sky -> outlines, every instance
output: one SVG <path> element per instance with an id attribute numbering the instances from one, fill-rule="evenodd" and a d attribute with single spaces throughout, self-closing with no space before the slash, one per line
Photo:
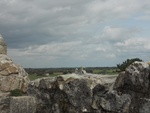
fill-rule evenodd
<path id="1" fill-rule="evenodd" d="M 135 58 L 139 58 L 146 62 L 150 61 L 150 0 L 0 0 L 0 33 L 4 39 L 7 44 L 8 52 L 8 56 L 11 57 L 14 62 L 23 66 L 27 68 L 38 68 L 61 67 L 92 67 L 115 66 L 120 63 L 121 63 L 127 59 Z"/>

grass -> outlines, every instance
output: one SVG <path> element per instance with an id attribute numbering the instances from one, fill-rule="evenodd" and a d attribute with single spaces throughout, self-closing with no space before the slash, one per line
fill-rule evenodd
<path id="1" fill-rule="evenodd" d="M 115 69 L 94 69 L 92 70 L 93 74 L 105 74 L 103 75 L 107 74 L 105 75 L 111 75 L 118 74 L 118 71 L 117 73 Z M 54 73 L 47 76 L 45 75 L 40 75 L 42 76 L 35 74 L 29 75 L 29 78 L 31 81 L 39 78 L 46 77 L 54 77 L 58 75 L 62 75 L 64 73 Z"/>
<path id="2" fill-rule="evenodd" d="M 95 74 L 104 74 L 111 75 L 118 74 L 118 71 L 117 73 L 115 69 L 94 69 L 93 72 Z"/>
<path id="3" fill-rule="evenodd" d="M 29 75 L 29 78 L 31 81 L 39 78 L 46 77 L 54 77 L 60 74 L 51 74 L 47 76 L 45 75 L 39 76 L 41 75 L 31 74 L 33 75 Z"/>
<path id="4" fill-rule="evenodd" d="M 20 89 L 17 89 L 10 91 L 10 96 L 22 96 L 22 93 Z"/>

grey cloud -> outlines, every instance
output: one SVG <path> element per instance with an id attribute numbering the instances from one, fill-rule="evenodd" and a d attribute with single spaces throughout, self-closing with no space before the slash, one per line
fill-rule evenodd
<path id="1" fill-rule="evenodd" d="M 45 43 L 48 41 L 52 41 L 56 40 L 57 42 L 58 37 L 62 38 L 62 37 L 73 34 L 76 29 L 73 25 L 77 26 L 77 24 L 80 24 L 82 20 L 83 22 L 82 16 L 78 16 L 82 13 L 82 8 L 78 9 L 79 11 L 80 9 L 80 13 L 76 11 L 75 6 L 69 7 L 71 6 L 66 6 L 66 1 L 59 1 L 59 3 L 55 1 L 50 1 L 44 0 L 46 1 L 33 1 L 33 4 L 32 1 L 24 2 L 26 1 L 17 1 L 13 3 L 11 3 L 1 4 L 3 9 L 0 13 L 2 15 L 0 18 L 1 25 L 0 30 L 1 34 L 5 37 L 8 43 L 11 42 L 11 47 L 20 47 L 25 44 L 23 43 L 27 43 L 29 44 L 25 46 L 28 46 L 35 43 L 36 44 L 41 42 L 42 45 L 45 41 Z M 82 3 L 78 1 L 73 4 L 75 2 L 68 2 L 71 3 L 67 5 L 76 5 Z M 6 7 L 3 6 L 5 5 Z"/>
<path id="2" fill-rule="evenodd" d="M 130 38 L 137 36 L 142 32 L 140 28 L 141 27 L 133 26 L 120 25 L 120 23 L 113 23 L 113 20 L 117 21 L 121 19 L 125 24 L 131 18 L 134 20 L 136 14 L 136 18 L 140 17 L 141 15 L 145 17 L 149 14 L 149 6 L 150 2 L 147 0 L 143 1 L 139 0 L 128 0 L 124 1 L 116 0 L 69 0 L 22 0 L 13 0 L 9 1 L 3 0 L 0 3 L 0 32 L 5 39 L 12 56 L 19 58 L 14 53 L 18 53 L 25 57 L 31 57 L 30 53 L 36 53 L 32 57 L 37 58 L 44 58 L 39 54 L 43 54 L 46 56 L 52 58 L 55 62 L 59 62 L 53 59 L 61 60 L 60 61 L 66 57 L 71 60 L 77 61 L 81 59 L 86 65 L 86 60 L 95 58 L 95 62 L 100 58 L 104 58 L 107 56 L 113 58 L 117 57 L 122 53 L 117 52 L 117 48 L 116 43 L 122 43 Z M 48 54 L 48 50 L 45 54 L 39 51 L 40 47 L 43 47 L 43 52 L 47 48 L 52 52 Z M 57 50 L 54 53 L 51 47 L 54 46 L 54 50 Z M 73 45 L 69 45 L 69 43 Z M 78 43 L 75 45 L 73 44 Z"/>
<path id="3" fill-rule="evenodd" d="M 83 1 L 78 0 L 74 1 L 62 0 L 57 1 L 51 0 L 49 1 L 45 0 L 41 1 L 39 0 L 35 1 L 35 0 L 31 1 L 19 0 L 13 0 L 15 1 L 2 2 L 1 0 L 1 10 L 0 15 L 2 15 L 0 18 L 0 30 L 1 34 L 4 34 L 9 41 L 12 36 L 16 37 L 15 39 L 19 40 L 18 38 L 24 37 L 27 39 L 23 39 L 22 42 L 17 42 L 19 43 L 15 45 L 23 45 L 22 43 L 25 41 L 30 43 L 33 39 L 33 43 L 39 40 L 35 38 L 32 37 L 39 37 L 39 33 L 48 36 L 49 34 L 49 38 L 54 38 L 51 40 L 57 40 L 57 36 L 62 37 L 70 36 L 75 34 L 76 35 L 82 37 L 82 35 L 78 34 L 77 29 L 81 30 L 86 28 L 87 24 L 90 24 L 88 27 L 92 26 L 89 22 L 95 20 L 108 19 L 117 15 L 111 9 L 123 3 L 118 4 L 114 4 L 114 3 L 110 1 L 109 0 L 105 2 L 103 1 L 98 1 L 96 0 L 92 2 L 89 0 L 81 0 Z M 93 10 L 93 9 L 96 5 L 98 9 Z M 15 43 L 15 41 L 11 41 L 11 42 Z M 105 7 L 105 5 L 110 7 Z M 123 13 L 121 12 L 121 10 L 119 14 Z M 104 15 L 109 15 L 107 16 Z"/>

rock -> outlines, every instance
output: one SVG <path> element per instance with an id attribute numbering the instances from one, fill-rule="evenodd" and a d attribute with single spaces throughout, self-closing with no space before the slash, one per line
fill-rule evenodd
<path id="1" fill-rule="evenodd" d="M 150 99 L 145 98 L 141 98 L 143 99 L 140 99 L 140 103 L 138 104 L 137 105 L 138 110 L 139 108 L 139 113 L 149 113 L 150 111 Z"/>
<path id="2" fill-rule="evenodd" d="M 10 113 L 10 96 L 9 98 L 10 93 L 8 92 L 6 93 L 0 92 L 0 113 Z"/>
<path id="3" fill-rule="evenodd" d="M 104 113 L 102 112 L 115 113 L 129 113 L 129 107 L 131 102 L 131 98 L 130 95 L 126 94 L 119 94 L 115 91 L 108 91 L 108 87 L 107 90 L 104 86 L 100 85 L 97 85 L 93 90 L 94 92 L 93 93 L 94 95 L 92 107 L 97 110 L 101 109 L 101 112 Z"/>
<path id="4" fill-rule="evenodd" d="M 129 66 L 125 71 L 125 72 L 120 73 L 118 77 L 115 82 L 114 87 L 113 89 L 124 94 L 128 94 L 131 95 L 132 100 L 129 108 L 130 109 L 130 113 L 147 113 L 149 110 L 141 112 L 143 108 L 144 109 L 148 109 L 150 108 L 146 106 L 150 103 L 149 102 L 148 100 L 145 105 L 143 102 L 140 101 L 145 99 L 145 98 L 150 99 L 150 68 L 148 64 L 143 62 L 135 62 Z M 139 109 L 140 107 L 144 107 L 140 109 Z"/>
<path id="5" fill-rule="evenodd" d="M 33 81 L 29 84 L 28 93 L 30 95 L 35 97 L 37 101 L 37 107 L 36 112 L 39 113 L 95 113 L 149 113 L 150 111 L 150 68 L 148 63 L 140 62 L 135 62 L 129 66 L 125 71 L 126 72 L 121 72 L 117 78 L 114 84 L 113 85 L 113 80 L 114 82 L 116 76 L 112 77 L 113 79 L 111 82 L 111 77 L 108 78 L 100 75 L 100 76 L 91 75 L 87 73 L 86 74 L 81 76 L 81 75 L 74 74 L 66 75 L 50 78 L 43 78 Z"/>
<path id="6" fill-rule="evenodd" d="M 13 90 L 18 89 L 22 91 L 24 93 L 28 92 L 27 91 L 28 85 L 30 81 L 28 77 L 28 75 L 25 71 L 21 66 L 14 63 L 7 55 L 7 48 L 5 43 L 4 40 L 0 34 L 0 113 L 8 113 L 12 112 L 13 110 L 11 112 L 10 108 L 10 105 L 14 105 L 16 104 L 9 100 L 11 100 L 10 92 Z M 24 106 L 23 104 L 19 103 L 19 104 Z M 12 113 L 16 113 L 18 112 L 14 112 Z"/>
<path id="7" fill-rule="evenodd" d="M 134 103 L 132 101 L 131 106 L 129 108 L 130 109 L 130 113 L 150 113 L 150 99 L 149 98 L 139 98 L 135 100 Z M 134 104 L 132 105 L 132 104 Z M 132 100 L 133 101 L 133 100 Z M 136 104 L 135 104 L 136 103 Z M 134 105 L 134 106 L 133 106 Z"/>
<path id="8" fill-rule="evenodd" d="M 23 68 L 19 65 L 14 64 L 10 58 L 6 55 L 0 55 L 0 91 L 4 91 L 5 92 L 10 91 L 15 89 L 19 89 L 23 91 L 24 92 L 28 91 L 27 90 L 27 87 L 30 80 L 29 81 L 28 75 Z"/>
<path id="9" fill-rule="evenodd" d="M 67 74 L 69 75 L 64 75 L 56 77 L 51 77 L 41 78 L 30 82 L 28 90 L 28 94 L 35 97 L 37 101 L 37 108 L 36 113 L 88 113 L 129 113 L 129 108 L 131 101 L 131 96 L 128 94 L 122 94 L 110 89 L 107 84 L 108 83 L 105 83 L 101 77 L 93 76 L 86 76 L 82 75 L 82 76 L 74 74 Z"/>
<path id="10" fill-rule="evenodd" d="M 4 41 L 3 37 L 0 35 L 0 54 L 5 54 L 6 56 L 7 52 L 7 47 L 5 42 Z"/>
<path id="11" fill-rule="evenodd" d="M 148 64 L 143 62 L 135 62 L 129 66 L 125 71 L 125 72 L 120 73 L 114 85 L 114 89 L 118 91 L 121 91 L 123 93 L 127 93 L 132 94 L 132 92 L 140 93 L 141 94 L 149 96 L 147 95 L 149 95 L 149 91 L 150 77 L 150 68 Z"/>
<path id="12" fill-rule="evenodd" d="M 37 113 L 61 113 L 79 113 L 88 112 L 92 110 L 91 108 L 92 100 L 92 94 L 93 96 L 92 90 L 95 86 L 97 84 L 103 84 L 102 78 L 101 80 L 100 78 L 84 77 L 79 75 L 71 74 L 72 75 L 67 75 L 50 78 L 52 77 L 50 77 L 38 79 L 34 81 L 33 81 L 29 84 L 28 93 L 30 95 L 36 97 L 37 101 Z"/>
<path id="13" fill-rule="evenodd" d="M 85 75 L 86 73 L 86 71 L 82 68 L 84 67 L 80 67 L 80 69 L 76 68 L 75 70 L 75 74 L 81 75 Z"/>
<path id="14" fill-rule="evenodd" d="M 36 113 L 36 101 L 34 97 L 28 96 L 23 96 L 19 97 L 11 97 L 10 102 L 10 113 Z"/>
<path id="15" fill-rule="evenodd" d="M 29 81 L 28 75 L 25 71 L 21 66 L 14 63 L 7 55 L 7 50 L 6 45 L 4 41 L 4 40 L 0 34 L 0 91 L 7 92 L 12 90 L 19 89 L 23 92 L 26 92 L 27 90 L 28 84 L 30 80 Z"/>

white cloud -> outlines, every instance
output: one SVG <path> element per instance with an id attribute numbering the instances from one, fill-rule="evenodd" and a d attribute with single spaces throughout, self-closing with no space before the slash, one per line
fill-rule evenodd
<path id="1" fill-rule="evenodd" d="M 145 10 L 144 9 L 145 5 L 150 2 L 146 1 L 134 0 L 112 0 L 114 1 L 110 0 L 94 0 L 91 2 L 86 5 L 87 11 L 88 16 L 91 18 L 93 18 L 92 21 L 103 21 L 110 20 L 116 18 L 125 19 L 123 18 L 128 18 L 137 13 L 138 12 L 145 11 L 145 12 L 149 10 Z"/>
<path id="2" fill-rule="evenodd" d="M 109 54 L 105 56 L 108 58 L 115 58 L 116 56 L 116 55 L 112 53 L 113 54 Z"/>
<path id="3" fill-rule="evenodd" d="M 149 57 L 150 45 L 149 47 L 150 43 L 148 38 L 131 38 L 126 40 L 125 40 L 121 42 L 117 42 L 115 46 L 116 46 L 118 57 L 119 57 L 125 56 L 126 60 L 128 58 L 135 58 L 137 57 L 143 59 L 145 61 L 149 61 Z"/>
<path id="4" fill-rule="evenodd" d="M 121 40 L 123 38 L 124 39 L 125 38 L 129 38 L 125 36 L 127 36 L 126 33 L 129 32 L 128 29 L 126 29 L 119 27 L 113 27 L 107 26 L 105 27 L 104 28 L 102 33 L 102 37 L 104 38 L 108 38 L 106 39 L 110 40 L 108 39 L 113 40 Z M 124 34 L 124 35 L 123 36 L 123 34 Z"/>
<path id="5" fill-rule="evenodd" d="M 143 38 L 132 38 L 128 39 L 123 42 L 118 42 L 117 41 L 116 46 L 123 47 L 129 47 L 133 46 L 134 47 L 139 46 L 143 46 L 144 48 L 144 46 L 149 44 L 149 41 L 147 39 Z"/>

